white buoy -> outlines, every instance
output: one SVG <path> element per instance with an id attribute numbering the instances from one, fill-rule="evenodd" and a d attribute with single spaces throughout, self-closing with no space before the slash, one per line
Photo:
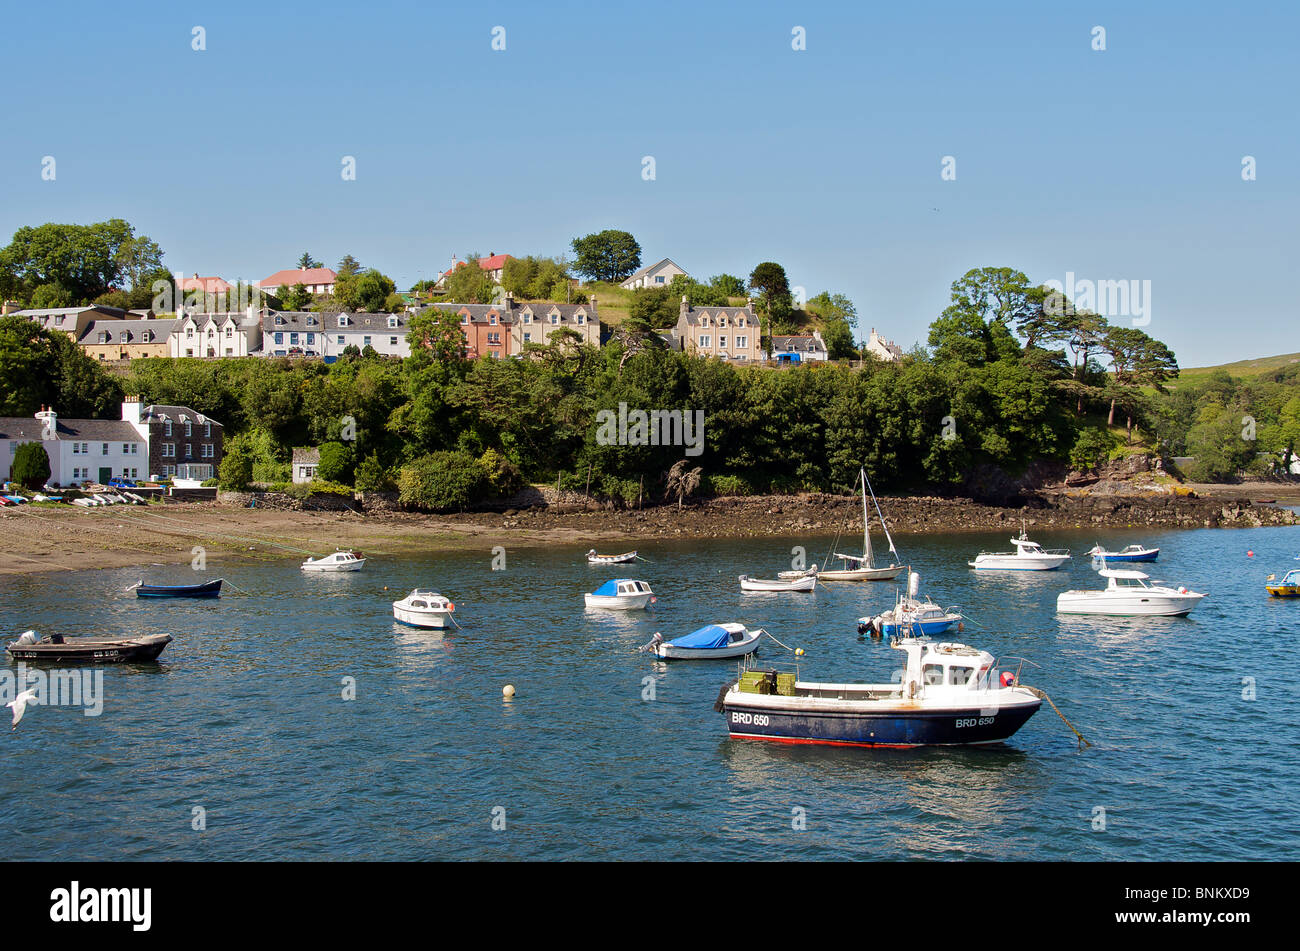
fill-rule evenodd
<path id="1" fill-rule="evenodd" d="M 795 651 L 796 656 L 802 656 L 806 653 L 803 648 L 797 648 Z"/>
<path id="2" fill-rule="evenodd" d="M 509 699 L 513 697 L 515 693 L 515 689 L 513 685 L 507 684 L 502 688 L 503 698 Z"/>

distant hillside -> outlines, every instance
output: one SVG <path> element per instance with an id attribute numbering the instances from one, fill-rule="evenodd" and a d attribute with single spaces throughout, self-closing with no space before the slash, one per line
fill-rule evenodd
<path id="1" fill-rule="evenodd" d="M 1300 352 L 1239 361 L 1218 366 L 1182 369 L 1174 385 L 1196 383 L 1221 370 L 1227 372 L 1230 376 L 1240 378 L 1257 376 L 1295 364 L 1300 364 Z"/>

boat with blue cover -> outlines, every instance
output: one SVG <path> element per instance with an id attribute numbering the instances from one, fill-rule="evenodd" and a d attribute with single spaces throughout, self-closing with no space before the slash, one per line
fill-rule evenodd
<path id="1" fill-rule="evenodd" d="M 877 615 L 859 618 L 858 633 L 875 637 L 916 636 L 934 637 L 946 633 L 955 626 L 960 630 L 964 617 L 955 607 L 943 608 L 927 597 L 924 601 L 919 599 L 920 574 L 909 569 L 907 593 L 897 598 L 894 607 Z"/>
<path id="2" fill-rule="evenodd" d="M 731 737 L 797 744 L 818 744 L 862 747 L 905 748 L 936 745 L 979 745 L 1001 743 L 1017 732 L 1040 707 L 1045 696 L 1039 689 L 1020 685 L 1018 671 L 1000 671 L 992 654 L 967 645 L 914 637 L 894 638 L 889 645 L 907 655 L 901 679 L 888 683 L 801 682 L 797 666 L 793 672 L 743 667 L 737 680 L 722 687 L 713 709 L 723 714 Z"/>
<path id="3" fill-rule="evenodd" d="M 724 659 L 742 657 L 757 650 L 759 638 L 766 632 L 760 629 L 751 632 L 742 623 L 726 622 L 707 625 L 687 635 L 665 642 L 660 633 L 656 632 L 653 640 L 642 649 L 649 650 L 662 659 Z"/>
<path id="4" fill-rule="evenodd" d="M 649 585 L 642 581 L 634 579 L 613 579 L 606 582 L 594 592 L 584 594 L 586 607 L 626 610 L 644 609 L 656 599 Z"/>
<path id="5" fill-rule="evenodd" d="M 1150 548 L 1137 544 L 1131 544 L 1116 552 L 1107 551 L 1099 544 L 1088 552 L 1091 557 L 1109 562 L 1148 562 L 1157 560 L 1160 548 Z"/>
<path id="6" fill-rule="evenodd" d="M 218 579 L 198 584 L 182 585 L 160 585 L 146 584 L 142 581 L 137 584 L 135 588 L 137 598 L 215 598 L 219 596 L 223 579 Z"/>

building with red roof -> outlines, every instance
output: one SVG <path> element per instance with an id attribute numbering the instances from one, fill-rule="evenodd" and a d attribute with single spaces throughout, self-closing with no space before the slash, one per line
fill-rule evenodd
<path id="1" fill-rule="evenodd" d="M 312 295 L 332 294 L 337 278 L 336 272 L 328 267 L 303 269 L 288 269 L 279 271 L 258 283 L 258 288 L 274 294 L 280 288 L 291 288 L 301 283 Z"/>
<path id="2" fill-rule="evenodd" d="M 478 259 L 478 263 L 481 269 L 488 272 L 490 278 L 497 283 L 501 282 L 505 263 L 513 257 L 508 254 L 492 254 Z M 457 261 L 451 268 L 442 273 L 436 285 L 439 289 L 444 286 L 447 278 L 452 274 L 455 269 L 465 265 L 464 261 Z"/>

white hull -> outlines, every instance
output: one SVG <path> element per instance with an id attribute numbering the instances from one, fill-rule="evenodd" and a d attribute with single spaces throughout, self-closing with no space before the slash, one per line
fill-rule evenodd
<path id="1" fill-rule="evenodd" d="M 451 614 L 445 610 L 415 609 L 401 606 L 394 602 L 393 609 L 394 618 L 402 623 L 415 627 L 429 629 L 445 629 L 451 627 Z"/>
<path id="2" fill-rule="evenodd" d="M 599 596 L 588 593 L 584 595 L 586 606 L 590 608 L 598 608 L 614 610 L 637 610 L 646 608 L 653 597 L 653 593 L 643 593 L 608 596 Z"/>
<path id="3" fill-rule="evenodd" d="M 816 575 L 787 580 L 775 580 L 755 579 L 742 575 L 739 579 L 742 591 L 757 592 L 810 592 L 815 590 L 817 579 Z"/>
<path id="4" fill-rule="evenodd" d="M 722 648 L 679 648 L 666 643 L 657 646 L 653 652 L 662 659 L 683 659 L 706 660 L 737 658 L 752 653 L 758 646 L 759 634 L 751 632 L 751 636 L 745 640 L 730 644 Z"/>
<path id="5" fill-rule="evenodd" d="M 352 572 L 361 570 L 365 563 L 366 559 L 356 559 L 358 560 L 342 563 L 314 563 L 309 561 L 301 566 L 301 570 L 316 572 Z"/>
<path id="6" fill-rule="evenodd" d="M 1180 616 L 1189 614 L 1205 596 L 1198 593 L 1161 593 L 1152 591 L 1116 594 L 1106 591 L 1070 591 L 1057 596 L 1057 613 L 1123 616 Z"/>
<path id="7" fill-rule="evenodd" d="M 976 560 L 968 564 L 972 568 L 983 570 L 1016 570 L 1039 571 L 1054 570 L 1069 559 L 1070 555 L 1036 555 L 994 554 L 977 556 Z"/>
<path id="8" fill-rule="evenodd" d="M 593 565 L 608 565 L 634 562 L 637 558 L 637 551 L 614 555 L 587 555 L 587 563 Z"/>
<path id="9" fill-rule="evenodd" d="M 861 581 L 894 580 L 903 570 L 903 566 L 893 566 L 886 568 L 872 568 L 849 570 L 822 570 L 818 576 L 821 580 L 830 581 Z"/>

